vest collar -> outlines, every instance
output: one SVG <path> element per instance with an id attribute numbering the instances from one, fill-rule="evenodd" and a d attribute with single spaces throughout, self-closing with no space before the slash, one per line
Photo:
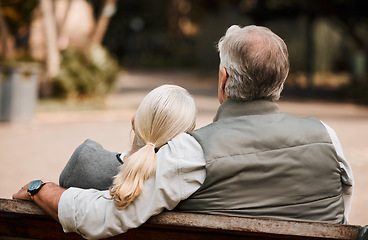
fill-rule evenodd
<path id="1" fill-rule="evenodd" d="M 271 101 L 267 100 L 256 100 L 248 102 L 238 101 L 233 100 L 228 98 L 221 104 L 214 118 L 214 122 L 215 121 L 223 119 L 243 116 L 248 115 L 259 115 L 270 114 L 279 112 L 279 106 L 275 103 Z"/>

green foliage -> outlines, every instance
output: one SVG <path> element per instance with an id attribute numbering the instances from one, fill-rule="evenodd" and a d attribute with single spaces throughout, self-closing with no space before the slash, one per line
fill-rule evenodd
<path id="1" fill-rule="evenodd" d="M 106 49 L 100 46 L 94 46 L 83 50 L 70 48 L 63 51 L 62 54 L 62 60 L 59 73 L 54 79 L 54 87 L 56 95 L 58 96 L 70 98 L 86 98 L 103 97 L 112 90 L 117 79 L 117 76 L 119 72 L 119 66 L 117 62 Z"/>

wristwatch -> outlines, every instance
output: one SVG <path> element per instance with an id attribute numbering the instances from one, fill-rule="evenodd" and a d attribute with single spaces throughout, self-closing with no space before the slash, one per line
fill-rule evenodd
<path id="1" fill-rule="evenodd" d="M 40 180 L 36 180 L 32 182 L 31 182 L 29 186 L 28 187 L 27 191 L 28 193 L 31 197 L 39 191 L 46 183 L 45 183 Z"/>

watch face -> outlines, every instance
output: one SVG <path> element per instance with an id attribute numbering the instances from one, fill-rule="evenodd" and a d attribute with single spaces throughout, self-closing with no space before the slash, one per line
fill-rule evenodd
<path id="1" fill-rule="evenodd" d="M 28 191 L 33 191 L 39 188 L 39 187 L 42 183 L 42 181 L 40 180 L 35 180 L 37 181 L 33 181 L 30 185 L 29 184 Z"/>

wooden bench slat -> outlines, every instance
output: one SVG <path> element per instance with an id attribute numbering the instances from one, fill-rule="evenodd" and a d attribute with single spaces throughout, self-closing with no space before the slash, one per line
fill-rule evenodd
<path id="1" fill-rule="evenodd" d="M 240 217 L 177 212 L 167 211 L 151 218 L 139 228 L 130 230 L 126 233 L 108 239 L 158 239 L 162 240 L 169 239 L 217 239 L 221 240 L 238 239 L 344 239 L 348 240 L 353 239 L 358 239 L 360 230 L 365 230 L 360 226 L 324 223 L 318 222 L 296 221 L 278 219 L 251 217 Z M 65 234 L 62 230 L 60 224 L 47 215 L 45 212 L 32 202 L 4 199 L 0 199 L 0 237 L 17 237 L 35 239 L 83 239 L 80 235 L 73 233 Z M 365 238 L 368 234 L 363 235 Z"/>

